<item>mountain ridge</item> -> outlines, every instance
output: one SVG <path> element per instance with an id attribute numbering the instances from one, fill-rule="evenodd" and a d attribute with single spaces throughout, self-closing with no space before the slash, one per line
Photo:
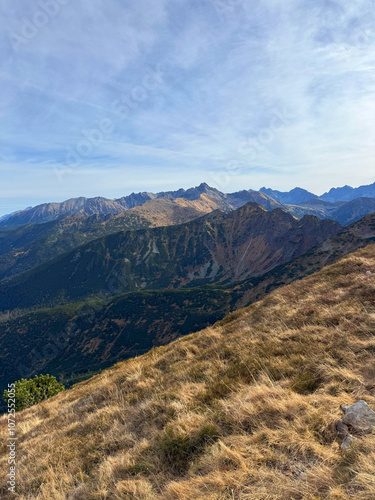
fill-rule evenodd
<path id="1" fill-rule="evenodd" d="M 60 300 L 66 301 L 79 300 L 108 289 L 114 281 L 120 282 L 125 291 L 186 286 L 197 286 L 209 283 L 224 283 L 262 274 L 270 269 L 299 255 L 337 233 L 342 228 L 338 223 L 328 220 L 321 220 L 314 216 L 306 216 L 300 220 L 280 208 L 269 212 L 258 204 L 250 202 L 238 210 L 225 214 L 218 210 L 183 225 L 114 233 L 95 240 L 22 274 L 0 282 L 0 300 L 2 311 L 16 307 L 30 307 L 37 304 L 51 305 Z"/>
<path id="2" fill-rule="evenodd" d="M 259 191 L 263 193 L 268 195 L 278 201 L 284 204 L 297 204 L 312 200 L 313 199 L 318 198 L 318 196 L 304 189 L 297 187 L 288 192 L 283 192 L 263 187 Z"/>
<path id="3" fill-rule="evenodd" d="M 360 186 L 357 188 L 353 188 L 350 186 L 346 186 L 339 188 L 332 188 L 327 192 L 323 194 L 320 198 L 326 201 L 351 201 L 356 198 L 363 197 L 368 197 L 375 198 L 375 181 L 373 184 Z"/>
<path id="4" fill-rule="evenodd" d="M 295 188 L 288 192 L 283 192 L 263 187 L 258 192 L 251 189 L 232 193 L 223 193 L 203 182 L 198 186 L 186 190 L 182 188 L 176 191 L 169 191 L 157 193 L 145 192 L 135 193 L 116 199 L 108 199 L 103 197 L 89 198 L 82 197 L 70 199 L 60 203 L 47 203 L 13 213 L 0 220 L 0 229 L 4 229 L 21 226 L 30 223 L 39 223 L 48 222 L 77 213 L 88 215 L 96 215 L 117 214 L 143 204 L 148 201 L 162 198 L 172 201 L 178 198 L 183 198 L 190 201 L 198 199 L 203 193 L 217 204 L 219 208 L 225 211 L 236 209 L 247 202 L 255 201 L 269 209 L 282 205 L 299 205 L 319 199 L 326 202 L 351 201 L 356 198 L 375 198 L 375 184 L 353 188 L 347 186 L 342 188 L 333 188 L 322 196 L 318 196 L 302 188 Z M 293 214 L 293 207 L 289 209 Z"/>

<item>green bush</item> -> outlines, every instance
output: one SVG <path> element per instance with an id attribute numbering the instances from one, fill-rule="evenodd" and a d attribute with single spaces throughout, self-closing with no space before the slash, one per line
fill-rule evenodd
<path id="1" fill-rule="evenodd" d="M 60 392 L 65 390 L 64 385 L 58 382 L 55 377 L 48 375 L 35 376 L 33 379 L 22 379 L 13 383 L 15 394 L 15 410 L 18 411 L 23 410 L 50 398 Z M 6 403 L 8 403 L 8 398 L 13 399 L 13 395 L 11 390 L 4 390 L 3 398 Z"/>

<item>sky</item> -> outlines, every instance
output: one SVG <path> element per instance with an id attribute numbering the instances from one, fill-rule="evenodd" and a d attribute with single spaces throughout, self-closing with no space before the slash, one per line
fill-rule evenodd
<path id="1" fill-rule="evenodd" d="M 0 215 L 47 201 L 59 201 L 78 196 L 120 197 L 133 192 L 187 188 L 204 182 L 225 192 L 266 187 L 286 191 L 298 185 L 320 195 L 333 186 L 370 184 L 375 181 L 374 145 L 375 140 L 375 4 L 372 0 L 138 0 L 1 0 L 0 12 Z"/>

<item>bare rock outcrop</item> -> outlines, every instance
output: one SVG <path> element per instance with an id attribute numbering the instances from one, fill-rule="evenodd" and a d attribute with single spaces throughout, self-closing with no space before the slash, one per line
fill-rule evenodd
<path id="1" fill-rule="evenodd" d="M 341 442 L 340 448 L 344 450 L 348 448 L 351 444 L 356 435 L 371 434 L 375 428 L 375 413 L 368 405 L 365 401 L 361 400 L 352 405 L 341 405 L 341 408 L 344 413 L 343 419 L 336 422 L 335 426 L 338 437 Z"/>

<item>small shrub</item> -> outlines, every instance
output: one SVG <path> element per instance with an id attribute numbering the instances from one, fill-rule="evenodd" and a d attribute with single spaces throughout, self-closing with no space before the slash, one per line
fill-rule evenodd
<path id="1" fill-rule="evenodd" d="M 16 411 L 23 410 L 41 402 L 65 390 L 64 385 L 58 382 L 55 377 L 48 375 L 44 375 L 36 376 L 32 379 L 22 379 L 13 383 L 14 393 L 11 388 L 4 391 L 3 398 L 7 404 L 9 399 L 13 402 L 15 400 L 14 406 Z"/>

